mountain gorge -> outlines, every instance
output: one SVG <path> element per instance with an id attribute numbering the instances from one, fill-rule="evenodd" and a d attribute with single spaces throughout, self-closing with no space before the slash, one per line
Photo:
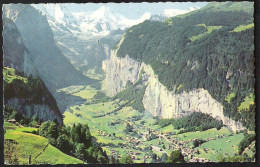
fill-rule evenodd
<path id="1" fill-rule="evenodd" d="M 61 52 L 55 43 L 52 31 L 49 26 L 46 17 L 42 16 L 37 10 L 29 5 L 21 4 L 11 4 L 3 6 L 3 15 L 5 28 L 4 29 L 4 51 L 5 57 L 9 57 L 4 61 L 6 66 L 12 67 L 19 71 L 39 77 L 44 83 L 48 89 L 55 98 L 57 102 L 60 112 L 64 111 L 68 103 L 73 100 L 67 95 L 65 99 L 63 94 L 55 91 L 58 89 L 72 85 L 91 83 L 91 80 L 76 70 Z M 80 98 L 76 98 L 77 102 L 81 100 Z M 61 120 L 61 114 L 58 119 Z"/>
<path id="2" fill-rule="evenodd" d="M 81 73 L 76 71 L 73 67 L 60 51 L 56 45 L 54 39 L 52 31 L 49 26 L 46 17 L 40 15 L 38 11 L 34 8 L 29 5 L 21 5 L 23 4 L 15 5 L 5 6 L 4 11 L 3 11 L 6 17 L 12 19 L 16 26 L 22 38 L 25 45 L 30 52 L 33 61 L 37 69 L 40 76 L 51 90 L 64 87 L 70 85 L 84 82 L 84 77 Z M 52 78 L 51 80 L 48 78 Z"/>
<path id="3" fill-rule="evenodd" d="M 4 78 L 4 99 L 5 109 L 9 108 L 14 109 L 25 115 L 29 117 L 36 115 L 43 120 L 51 120 L 55 118 L 62 123 L 62 116 L 57 106 L 56 101 L 48 90 L 44 83 L 37 77 L 38 74 L 36 69 L 31 58 L 31 56 L 28 50 L 23 43 L 23 40 L 20 35 L 15 25 L 12 20 L 5 18 L 4 17 L 3 42 L 3 50 L 5 58 L 4 63 L 5 69 L 3 70 Z"/>
<path id="4" fill-rule="evenodd" d="M 107 50 L 113 47 L 113 46 L 120 38 L 126 28 L 139 23 L 140 23 L 151 16 L 149 14 L 143 15 L 140 19 L 134 20 L 128 19 L 121 15 L 113 12 L 110 8 L 105 6 L 101 7 L 94 11 L 90 12 L 71 12 L 65 5 L 59 4 L 48 4 L 48 6 L 43 4 L 31 5 L 39 10 L 43 14 L 41 15 L 46 15 L 49 24 L 53 32 L 56 44 L 62 52 L 74 66 L 78 70 L 87 76 L 97 79 L 101 79 L 93 74 L 98 74 L 103 76 L 103 72 L 101 68 L 102 62 L 107 56 Z"/>
<path id="5" fill-rule="evenodd" d="M 138 3 L 129 4 L 132 13 L 126 14 L 123 4 L 3 4 L 3 67 L 5 160 L 5 164 L 61 164 L 100 163 L 105 164 L 134 163 L 233 162 L 255 162 L 255 114 L 254 69 L 254 31 L 253 2 L 174 3 L 150 3 L 143 6 Z"/>
<path id="6" fill-rule="evenodd" d="M 221 4 L 216 3 L 210 4 L 199 10 L 183 15 L 178 16 L 171 19 L 166 19 L 164 23 L 156 22 L 146 21 L 127 30 L 111 55 L 110 59 L 106 60 L 103 64 L 103 68 L 106 72 L 106 78 L 103 84 L 103 89 L 106 90 L 108 95 L 113 96 L 126 88 L 129 81 L 134 84 L 141 77 L 146 87 L 142 102 L 145 110 L 161 118 L 181 118 L 193 112 L 201 112 L 210 114 L 215 118 L 223 121 L 224 124 L 234 131 L 239 131 L 245 128 L 254 129 L 254 122 L 249 123 L 254 116 L 254 103 L 252 100 L 247 106 L 243 106 L 245 102 L 254 91 L 254 77 L 253 73 L 254 69 L 253 50 L 253 28 L 250 27 L 239 30 L 240 27 L 252 24 L 252 15 L 253 7 L 249 8 L 245 1 L 244 5 L 242 3 L 238 4 L 227 3 Z M 237 57 L 239 54 L 239 62 Z"/>
<path id="7" fill-rule="evenodd" d="M 5 18 L 3 18 L 4 27 L 3 34 L 3 50 L 5 57 L 4 61 L 3 63 L 5 67 L 8 66 L 12 68 L 16 69 L 19 71 L 24 71 L 26 74 L 37 75 L 37 72 L 34 66 L 31 58 L 27 49 L 24 45 L 21 37 L 15 25 L 12 20 Z"/>

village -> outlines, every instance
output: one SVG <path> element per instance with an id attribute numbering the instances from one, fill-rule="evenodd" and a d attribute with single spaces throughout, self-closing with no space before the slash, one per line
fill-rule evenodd
<path id="1" fill-rule="evenodd" d="M 146 126 L 141 126 L 137 124 L 134 124 L 135 128 L 132 131 L 137 135 L 131 136 L 127 134 L 124 136 L 117 136 L 117 133 L 110 134 L 106 131 L 101 131 L 103 130 L 98 129 L 98 136 L 110 137 L 112 141 L 117 139 L 125 141 L 119 145 L 111 145 L 113 146 L 106 145 L 105 148 L 111 152 L 111 155 L 120 159 L 123 156 L 114 148 L 120 148 L 124 153 L 128 151 L 128 154 L 132 156 L 132 160 L 144 160 L 151 158 L 151 155 L 146 154 L 142 157 L 141 151 L 144 151 L 143 147 L 151 147 L 154 152 L 166 153 L 169 157 L 169 153 L 174 150 L 180 150 L 183 155 L 187 163 L 188 162 L 210 162 L 210 160 L 203 158 L 196 157 L 195 155 L 201 153 L 191 144 L 199 138 L 189 139 L 187 142 L 177 137 L 177 135 L 172 135 L 171 132 L 161 132 L 158 130 L 152 129 Z M 225 137 L 223 133 L 222 135 L 217 135 L 213 138 L 206 138 L 204 142 L 219 139 Z M 150 141 L 151 136 L 155 136 L 153 138 L 159 140 L 153 144 Z M 117 123 L 122 123 L 126 124 L 129 123 L 129 119 L 124 122 L 123 120 L 117 120 Z M 204 148 L 203 151 L 207 153 L 208 149 Z M 226 142 L 230 142 L 228 139 Z"/>
<path id="2" fill-rule="evenodd" d="M 94 98 L 87 98 L 88 102 L 70 107 L 64 114 L 65 118 L 64 124 L 72 125 L 76 122 L 84 123 L 88 123 L 92 135 L 96 138 L 102 149 L 106 151 L 108 155 L 120 159 L 126 155 L 130 155 L 132 159 L 135 163 L 146 163 L 159 162 L 163 154 L 169 156 L 174 150 L 178 150 L 183 154 L 185 162 L 215 162 L 218 155 L 225 155 L 223 156 L 234 155 L 237 151 L 237 144 L 233 144 L 233 140 L 238 141 L 241 140 L 242 134 L 234 134 L 224 126 L 221 131 L 214 128 L 204 131 L 196 131 L 190 132 L 194 135 L 189 135 L 189 133 L 174 129 L 174 128 L 171 124 L 164 128 L 161 127 L 155 124 L 156 120 L 151 115 L 147 115 L 132 108 L 127 102 L 117 99 L 110 99 L 106 101 L 97 101 L 91 104 L 90 101 Z M 229 149 L 232 149 L 232 153 L 230 154 L 223 151 L 227 145 Z M 226 143 L 225 145 L 219 147 L 221 148 L 216 147 L 214 143 Z M 203 142 L 195 146 L 194 144 L 197 140 Z M 208 146 L 200 147 L 205 144 Z M 235 139 L 237 135 L 240 137 Z M 208 143 L 212 143 L 214 144 L 207 144 Z"/>

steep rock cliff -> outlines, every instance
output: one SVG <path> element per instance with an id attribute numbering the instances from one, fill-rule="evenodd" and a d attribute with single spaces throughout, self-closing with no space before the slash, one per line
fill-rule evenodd
<path id="1" fill-rule="evenodd" d="M 11 98 L 5 102 L 5 105 L 17 110 L 28 117 L 32 117 L 32 116 L 36 115 L 44 121 L 52 120 L 55 118 L 60 122 L 62 122 L 62 117 L 60 113 L 56 113 L 51 109 L 49 105 L 45 104 L 26 104 L 26 100 L 25 99 L 17 98 Z"/>
<path id="2" fill-rule="evenodd" d="M 102 89 L 106 91 L 107 95 L 113 96 L 125 89 L 127 82 L 130 81 L 134 84 L 138 79 L 141 74 L 142 76 L 142 82 L 147 85 L 144 96 L 142 101 L 144 107 L 146 111 L 151 113 L 154 116 L 158 116 L 161 118 L 180 118 L 188 115 L 193 112 L 200 112 L 208 114 L 217 119 L 223 121 L 223 124 L 230 128 L 233 131 L 238 131 L 244 129 L 241 123 L 233 120 L 224 116 L 223 110 L 223 106 L 210 95 L 207 90 L 201 89 L 203 88 L 192 90 L 194 91 L 184 92 L 179 94 L 175 94 L 174 91 L 168 91 L 166 87 L 159 82 L 157 77 L 154 73 L 151 67 L 142 62 L 138 62 L 132 59 L 127 55 L 123 59 L 116 56 L 118 50 L 112 50 L 110 58 L 104 61 L 102 67 L 106 74 L 106 78 L 103 82 Z"/>
<path id="3" fill-rule="evenodd" d="M 28 51 L 26 47 L 25 47 L 22 39 L 15 25 L 12 20 L 5 18 L 3 18 L 3 34 L 2 32 L 3 38 L 3 53 L 4 57 L 3 62 L 6 67 L 8 66 L 17 70 L 25 72 L 26 74 L 37 75 L 37 72 L 32 61 Z"/>
<path id="4" fill-rule="evenodd" d="M 19 75 L 23 72 L 28 75 L 37 76 L 38 74 L 33 62 L 30 54 L 28 50 L 25 46 L 21 37 L 15 25 L 12 20 L 3 17 L 3 57 L 4 63 L 3 63 L 5 67 L 10 67 L 15 70 L 14 74 L 10 74 L 11 73 L 10 68 L 3 70 L 8 72 L 4 77 L 4 105 L 14 109 L 28 117 L 35 115 L 44 120 L 44 121 L 51 120 L 55 118 L 62 123 L 62 116 L 57 108 L 54 98 L 46 97 L 46 93 L 41 96 L 46 99 L 47 103 L 43 102 L 40 104 L 35 104 L 31 103 L 28 99 L 20 97 L 11 97 L 13 98 L 7 97 L 11 94 L 14 95 L 18 91 L 13 89 L 6 89 L 10 83 L 8 82 L 10 75 L 12 75 L 11 78 L 24 77 Z M 22 88 L 21 84 L 14 87 L 17 89 L 27 91 L 24 89 L 32 89 L 26 86 Z M 47 92 L 48 92 L 47 88 L 42 84 L 42 89 Z M 33 92 L 30 96 L 33 96 L 39 92 Z"/>

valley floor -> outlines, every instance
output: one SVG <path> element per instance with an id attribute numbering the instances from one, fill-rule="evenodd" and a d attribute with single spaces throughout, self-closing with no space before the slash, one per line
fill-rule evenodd
<path id="1" fill-rule="evenodd" d="M 161 128 L 160 126 L 153 124 L 157 121 L 148 114 L 144 114 L 134 110 L 131 106 L 123 105 L 127 103 L 118 99 L 102 102 L 94 98 L 95 94 L 99 91 L 89 86 L 76 86 L 62 89 L 65 93 L 82 97 L 87 101 L 83 104 L 79 104 L 69 107 L 64 113 L 64 124 L 71 126 L 75 123 L 88 124 L 91 130 L 91 134 L 96 137 L 98 142 L 102 144 L 102 148 L 106 151 L 109 156 L 113 155 L 119 159 L 126 154 L 130 154 L 135 163 L 152 162 L 152 153 L 154 153 L 161 157 L 163 153 L 167 153 L 168 155 L 174 150 L 179 148 L 184 156 L 186 161 L 191 162 L 204 162 L 211 161 L 216 162 L 218 156 L 222 155 L 227 156 L 234 156 L 238 151 L 238 144 L 243 138 L 243 133 L 237 134 L 230 131 L 225 127 L 223 127 L 219 130 L 215 129 L 215 128 L 204 131 L 190 132 L 179 134 L 177 130 L 171 125 Z M 198 138 L 207 141 L 194 149 L 192 142 Z M 127 123 L 128 124 L 133 127 L 132 132 L 127 132 L 125 131 Z"/>

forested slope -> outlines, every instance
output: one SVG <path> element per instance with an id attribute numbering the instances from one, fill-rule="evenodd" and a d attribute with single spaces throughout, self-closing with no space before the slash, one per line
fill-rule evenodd
<path id="1" fill-rule="evenodd" d="M 255 110 L 254 95 L 254 58 L 253 54 L 254 48 L 253 38 L 254 33 L 253 18 L 253 3 L 245 2 L 229 3 L 231 2 L 219 3 L 211 3 L 199 10 L 180 16 L 165 20 L 164 23 L 147 21 L 138 25 L 131 27 L 123 36 L 124 40 L 121 44 L 117 46 L 118 51 L 116 56 L 123 57 L 128 55 L 132 58 L 150 65 L 158 76 L 159 81 L 166 86 L 168 90 L 178 93 L 190 91 L 199 88 L 204 88 L 210 93 L 212 97 L 221 103 L 224 107 L 224 114 L 229 117 L 237 121 L 241 121 L 243 125 L 250 129 L 254 129 L 255 125 L 254 120 Z"/>
<path id="2" fill-rule="evenodd" d="M 45 121 L 50 120 L 56 119 L 62 122 L 62 116 L 58 107 L 56 101 L 45 85 L 43 81 L 38 78 L 10 68 L 4 67 L 3 72 L 3 76 L 4 100 L 5 110 L 7 110 L 7 108 L 14 109 L 21 113 L 26 117 L 30 118 L 36 115 L 41 119 Z"/>

